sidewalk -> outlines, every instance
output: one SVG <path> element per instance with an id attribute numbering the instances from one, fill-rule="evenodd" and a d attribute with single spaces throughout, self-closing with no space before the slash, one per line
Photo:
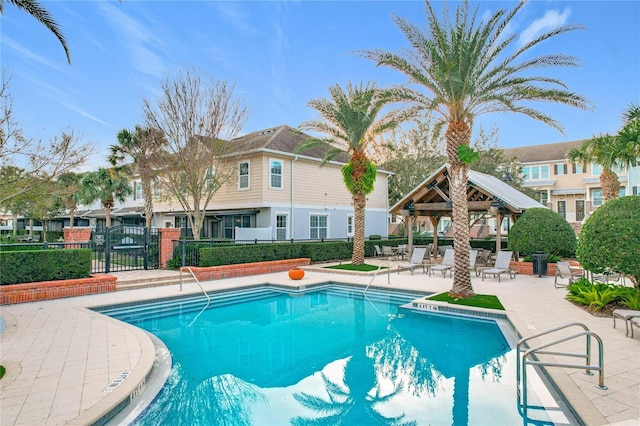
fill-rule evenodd
<path id="1" fill-rule="evenodd" d="M 136 391 L 153 364 L 155 351 L 148 337 L 138 329 L 85 309 L 87 307 L 172 296 L 201 291 L 192 283 L 183 286 L 173 285 L 0 307 L 0 315 L 6 323 L 5 331 L 0 337 L 0 361 L 7 369 L 7 374 L 0 382 L 0 425 L 49 425 L 90 423 L 112 408 L 115 402 Z M 572 321 L 582 322 L 603 339 L 605 352 L 606 392 L 597 388 L 597 375 L 587 376 L 580 370 L 557 368 L 549 369 L 556 383 L 585 422 L 590 425 L 617 424 L 640 424 L 640 333 L 633 339 L 626 337 L 624 328 L 612 329 L 612 319 L 595 317 L 564 300 L 565 290 L 553 288 L 553 277 L 542 278 L 518 275 L 515 280 L 505 279 L 500 283 L 492 279 L 482 281 L 473 274 L 472 281 L 476 292 L 497 295 L 505 306 L 508 316 L 524 337 Z M 300 281 L 291 281 L 285 273 L 281 273 L 205 282 L 201 283 L 206 290 L 222 289 L 266 283 L 298 286 L 328 282 L 343 282 L 365 286 L 372 281 L 371 276 L 329 273 L 321 269 L 322 264 L 306 267 L 306 276 Z M 417 269 L 413 276 L 409 272 L 382 274 L 374 279 L 374 284 L 381 287 L 438 292 L 450 290 L 452 279 L 439 274 L 429 277 Z M 115 378 L 127 371 L 131 372 L 121 385 L 110 392 L 105 391 Z M 146 275 L 148 270 L 129 273 L 116 273 L 120 279 L 131 279 L 133 274 Z M 151 274 L 177 274 L 170 271 L 159 271 Z M 398 262 L 389 262 L 393 269 Z"/>

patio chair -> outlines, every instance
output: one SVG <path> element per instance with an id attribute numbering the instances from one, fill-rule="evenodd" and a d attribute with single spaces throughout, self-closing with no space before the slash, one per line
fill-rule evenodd
<path id="1" fill-rule="evenodd" d="M 626 329 L 626 336 L 629 336 L 629 330 L 631 330 L 631 336 L 633 339 L 633 326 L 640 327 L 640 310 L 635 310 L 617 309 L 613 311 L 613 320 L 614 324 L 613 327 L 616 328 L 616 318 L 624 320 Z"/>
<path id="2" fill-rule="evenodd" d="M 409 269 L 412 275 L 416 267 L 422 267 L 424 273 L 426 265 L 424 263 L 424 259 L 427 251 L 426 247 L 414 247 L 412 254 L 408 263 L 403 263 L 398 266 L 398 274 L 402 270 Z"/>
<path id="3" fill-rule="evenodd" d="M 570 262 L 565 261 L 561 261 L 556 263 L 556 271 L 554 284 L 555 288 L 566 287 L 571 284 L 575 281 L 582 277 L 582 272 L 571 268 Z M 566 283 L 560 282 L 558 280 L 566 280 Z"/>
<path id="4" fill-rule="evenodd" d="M 382 257 L 383 255 L 383 253 L 380 246 L 378 245 L 374 245 L 375 252 L 374 253 L 374 257 Z"/>
<path id="5" fill-rule="evenodd" d="M 482 270 L 481 275 L 483 282 L 486 275 L 492 275 L 494 278 L 497 277 L 499 282 L 501 281 L 501 274 L 505 273 L 509 273 L 510 278 L 513 279 L 515 278 L 515 271 L 510 269 L 510 263 L 513 252 L 511 251 L 498 251 L 495 262 L 493 267 Z"/>
<path id="6" fill-rule="evenodd" d="M 449 271 L 452 277 L 452 271 L 454 264 L 454 251 L 452 248 L 446 250 L 442 259 L 442 263 L 431 266 L 428 271 L 430 277 L 432 271 L 438 271 L 442 272 L 443 276 L 446 276 L 446 272 Z"/>
<path id="7" fill-rule="evenodd" d="M 408 248 L 407 244 L 401 244 L 397 246 L 396 256 L 397 254 L 398 258 L 404 260 L 404 256 L 409 254 L 408 252 Z"/>
<path id="8" fill-rule="evenodd" d="M 390 246 L 382 246 L 382 257 L 383 257 L 387 259 L 395 254 L 393 248 Z"/>
<path id="9" fill-rule="evenodd" d="M 489 263 L 491 252 L 490 250 L 483 249 L 479 249 L 478 251 L 474 269 L 477 277 L 480 276 L 481 271 L 489 267 Z"/>

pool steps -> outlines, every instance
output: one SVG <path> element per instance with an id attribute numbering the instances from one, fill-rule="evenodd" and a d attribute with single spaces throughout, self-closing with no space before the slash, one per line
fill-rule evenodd
<path id="1" fill-rule="evenodd" d="M 97 312 L 128 322 L 140 321 L 152 316 L 166 316 L 178 313 L 198 312 L 208 303 L 204 295 L 183 297 L 147 302 L 94 308 Z M 252 300 L 266 299 L 274 296 L 274 290 L 295 295 L 298 291 L 285 290 L 280 288 L 265 286 L 254 288 L 223 292 L 209 293 L 211 300 L 210 308 L 224 306 Z M 422 295 L 414 293 L 381 291 L 369 288 L 364 298 L 371 301 L 377 301 L 402 305 L 408 303 Z M 358 288 L 330 286 L 326 286 L 334 294 L 362 297 L 362 290 Z"/>

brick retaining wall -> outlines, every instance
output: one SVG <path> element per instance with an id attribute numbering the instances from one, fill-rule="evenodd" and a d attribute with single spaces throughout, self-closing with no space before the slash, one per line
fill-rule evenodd
<path id="1" fill-rule="evenodd" d="M 45 300 L 109 292 L 115 291 L 117 277 L 104 274 L 97 274 L 87 278 L 39 282 L 19 284 L 5 285 L 0 286 L 0 305 L 31 302 Z"/>
<path id="2" fill-rule="evenodd" d="M 206 267 L 191 267 L 191 269 L 199 281 L 204 281 L 254 275 L 288 271 L 295 266 L 304 266 L 310 264 L 310 258 L 299 258 L 295 259 L 289 259 L 273 261 L 258 262 L 241 264 Z"/>

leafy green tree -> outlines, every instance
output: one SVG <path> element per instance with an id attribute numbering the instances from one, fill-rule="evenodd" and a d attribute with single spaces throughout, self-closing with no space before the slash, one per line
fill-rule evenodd
<path id="1" fill-rule="evenodd" d="M 356 86 L 349 82 L 345 90 L 338 84 L 329 88 L 331 100 L 320 98 L 309 101 L 308 105 L 320 114 L 320 118 L 302 123 L 299 128 L 325 134 L 325 138 L 311 138 L 301 144 L 295 151 L 302 152 L 313 147 L 322 146 L 326 147 L 326 152 L 321 165 L 333 159 L 340 154 L 347 154 L 349 159 L 342 169 L 343 180 L 352 197 L 354 208 L 354 230 L 352 262 L 355 266 L 364 264 L 365 234 L 365 218 L 366 196 L 373 191 L 378 170 L 367 154 L 375 138 L 391 130 L 410 117 L 414 110 L 403 108 L 396 109 L 383 114 L 384 107 L 399 100 L 401 92 L 397 87 L 381 89 L 374 83 L 361 84 Z"/>
<path id="2" fill-rule="evenodd" d="M 144 204 L 145 220 L 147 229 L 152 226 L 153 212 L 153 187 L 154 179 L 158 176 L 153 164 L 158 162 L 161 150 L 165 142 L 160 132 L 154 129 L 136 126 L 133 132 L 126 129 L 121 130 L 117 135 L 118 143 L 110 146 L 109 162 L 114 166 L 118 166 L 122 167 L 130 174 L 132 174 L 132 164 L 136 168 L 141 181 Z"/>
<path id="3" fill-rule="evenodd" d="M 413 48 L 395 53 L 380 49 L 361 52 L 379 65 L 391 67 L 407 75 L 411 83 L 419 86 L 421 90 L 411 90 L 407 97 L 427 110 L 437 112 L 446 128 L 445 134 L 449 177 L 453 207 L 454 244 L 456 248 L 455 271 L 451 295 L 458 297 L 469 297 L 474 295 L 469 269 L 469 227 L 466 188 L 468 177 L 468 165 L 460 154 L 468 151 L 474 119 L 482 113 L 511 112 L 523 114 L 561 130 L 560 124 L 550 116 L 532 107 L 530 101 L 554 102 L 582 108 L 588 107 L 588 102 L 581 96 L 566 89 L 566 85 L 557 78 L 541 75 L 539 70 L 552 67 L 577 66 L 577 59 L 563 54 L 548 54 L 536 57 L 531 54 L 543 42 L 556 36 L 581 28 L 574 25 L 563 25 L 545 32 L 522 45 L 517 45 L 517 34 L 509 33 L 514 18 L 526 2 L 521 2 L 511 11 L 501 9 L 483 16 L 466 1 L 456 7 L 454 19 L 438 17 L 431 2 L 426 0 L 427 28 L 423 28 L 395 15 L 394 20 Z"/>
<path id="4" fill-rule="evenodd" d="M 638 253 L 640 253 L 640 196 L 626 196 L 613 199 L 605 203 L 589 216 L 582 227 L 579 235 L 576 254 L 578 260 L 584 268 L 595 273 L 612 272 L 627 275 L 633 282 L 636 289 L 640 290 L 640 262 L 638 262 Z"/>
<path id="5" fill-rule="evenodd" d="M 43 228 L 42 237 L 42 241 L 47 241 L 47 231 L 49 223 L 53 218 L 57 217 L 64 212 L 65 208 L 60 199 L 56 194 L 60 187 L 57 182 L 46 180 L 42 180 L 36 184 L 34 190 L 24 195 L 24 214 L 31 219 L 36 219 L 41 223 Z"/>
<path id="6" fill-rule="evenodd" d="M 533 208 L 525 211 L 520 217 L 512 226 L 509 233 L 508 244 L 509 249 L 519 252 L 525 256 L 533 254 L 535 252 L 543 252 L 553 256 L 572 257 L 575 255 L 576 247 L 576 237 L 573 229 L 566 219 L 559 215 L 558 213 L 546 208 Z"/>
<path id="7" fill-rule="evenodd" d="M 6 1 L 20 9 L 24 10 L 41 23 L 50 31 L 54 34 L 61 44 L 65 52 L 68 63 L 71 64 L 70 53 L 65 38 L 60 29 L 59 26 L 47 10 L 36 0 L 0 0 L 0 14 L 4 14 L 4 2 Z"/>
<path id="8" fill-rule="evenodd" d="M 90 204 L 97 200 L 100 202 L 106 213 L 106 227 L 111 226 L 111 210 L 115 205 L 116 200 L 122 202 L 133 192 L 126 176 L 119 173 L 117 169 L 100 167 L 95 171 L 87 173 L 81 180 L 81 194 L 80 199 L 83 204 Z"/>

